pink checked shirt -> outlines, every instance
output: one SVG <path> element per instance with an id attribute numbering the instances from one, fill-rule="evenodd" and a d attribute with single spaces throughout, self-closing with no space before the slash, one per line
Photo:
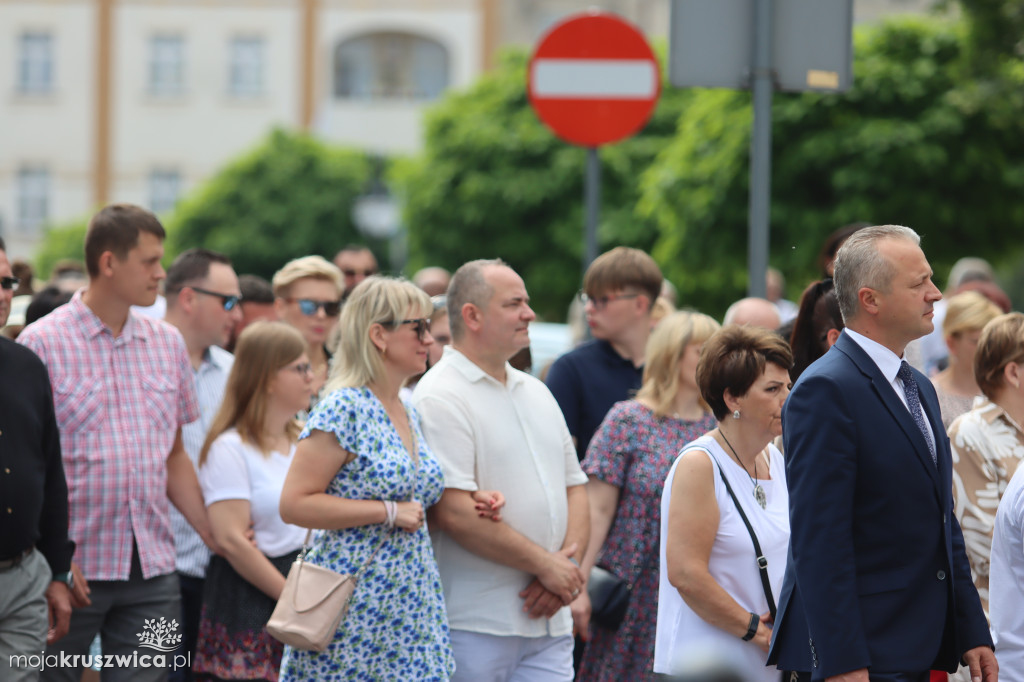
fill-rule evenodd
<path id="1" fill-rule="evenodd" d="M 175 571 L 175 547 L 169 519 L 166 462 L 179 427 L 198 418 L 199 408 L 186 347 L 180 333 L 171 325 L 131 313 L 119 338 L 82 302 L 80 290 L 69 303 L 26 328 L 17 340 L 41 357 L 48 369 L 52 386 L 69 494 L 70 536 L 77 544 L 75 558 L 87 580 L 125 580 L 129 579 L 133 533 L 139 550 L 142 571 L 145 579 Z"/>

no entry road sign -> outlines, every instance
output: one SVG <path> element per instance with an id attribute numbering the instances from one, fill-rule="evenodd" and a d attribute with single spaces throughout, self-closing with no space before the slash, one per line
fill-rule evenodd
<path id="1" fill-rule="evenodd" d="M 552 28 L 540 41 L 529 63 L 528 92 L 530 101 L 541 120 L 562 139 L 581 146 L 594 147 L 618 141 L 638 132 L 650 118 L 660 93 L 661 82 L 658 62 L 642 33 L 626 21 L 614 15 L 601 12 L 590 12 L 570 17 Z"/>

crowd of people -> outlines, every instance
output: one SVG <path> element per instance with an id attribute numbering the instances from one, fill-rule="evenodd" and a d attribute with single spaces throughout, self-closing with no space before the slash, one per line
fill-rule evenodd
<path id="1" fill-rule="evenodd" d="M 984 261 L 964 259 L 942 298 L 916 233 L 905 227 L 854 225 L 838 230 L 822 248 L 822 274 L 794 304 L 783 299 L 781 273 L 771 271 L 772 299 L 742 298 L 719 321 L 691 309 L 677 310 L 656 261 L 638 249 L 615 247 L 589 265 L 576 303 L 591 337 L 535 376 L 519 368 L 534 318 L 526 281 L 498 258 L 420 271 L 411 281 L 380 275 L 372 251 L 349 245 L 330 261 L 316 254 L 285 262 L 271 280 L 236 273 L 228 257 L 205 249 L 187 249 L 164 272 L 163 227 L 148 210 L 117 203 L 93 216 L 84 243 L 84 270 L 64 269 L 19 312 L 0 348 L 0 524 L 0 680 L 81 680 L 84 668 L 102 667 L 103 680 L 388 680 L 525 681 L 700 679 L 699 667 L 714 655 L 740 680 L 1024 680 L 1024 467 L 1024 315 L 1014 312 Z M 299 555 L 306 563 L 358 578 L 345 615 L 323 651 L 283 645 L 265 629 Z M 14 294 L 31 270 L 14 272 L 0 241 L 0 327 L 7 323 Z M 162 665 L 138 666 L 138 649 L 155 643 L 170 655 Z"/>

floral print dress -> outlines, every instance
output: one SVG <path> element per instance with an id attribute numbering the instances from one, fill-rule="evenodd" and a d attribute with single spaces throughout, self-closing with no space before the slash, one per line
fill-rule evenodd
<path id="1" fill-rule="evenodd" d="M 577 679 L 583 682 L 608 682 L 654 680 L 653 665 L 659 589 L 659 563 L 660 506 L 665 479 L 681 448 L 714 428 L 718 423 L 710 413 L 696 422 L 656 416 L 652 410 L 637 401 L 618 402 L 608 413 L 589 445 L 582 467 L 588 475 L 620 489 L 618 505 L 607 537 L 596 562 L 633 585 L 628 609 L 618 631 L 612 631 L 591 625 L 592 640 L 587 643 Z"/>
<path id="2" fill-rule="evenodd" d="M 314 531 L 307 560 L 343 574 L 357 574 L 385 533 L 390 535 L 359 581 L 333 643 L 323 653 L 285 647 L 281 673 L 282 681 L 348 682 L 366 680 L 447 680 L 454 670 L 441 583 L 425 523 L 417 532 L 389 531 L 383 523 L 346 529 Z M 332 392 L 315 406 L 300 439 L 308 437 L 314 429 L 336 435 L 340 446 L 357 457 L 339 470 L 326 492 L 340 498 L 405 501 L 415 498 L 426 508 L 438 501 L 445 485 L 441 468 L 424 440 L 416 411 L 407 406 L 418 447 L 418 471 L 381 403 L 368 388 L 345 388 Z"/>

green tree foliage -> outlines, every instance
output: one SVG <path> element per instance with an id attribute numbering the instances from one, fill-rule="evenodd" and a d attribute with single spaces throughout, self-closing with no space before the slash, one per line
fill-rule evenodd
<path id="1" fill-rule="evenodd" d="M 572 296 L 580 286 L 583 245 L 583 182 L 586 150 L 562 142 L 539 121 L 528 102 L 526 90 L 528 56 L 522 49 L 505 52 L 497 69 L 466 91 L 447 96 L 428 114 L 424 155 L 419 160 L 395 165 L 391 183 L 405 199 L 411 270 L 430 264 L 452 269 L 471 259 L 501 257 L 524 276 L 539 315 L 560 321 Z M 621 244 L 650 249 L 656 235 L 650 222 L 637 218 L 634 208 L 639 196 L 638 177 L 670 139 L 690 93 L 666 88 L 650 122 L 640 134 L 629 140 L 602 148 L 602 202 L 598 237 L 602 250 Z"/>
<path id="2" fill-rule="evenodd" d="M 352 221 L 352 205 L 368 183 L 371 163 L 363 153 L 330 147 L 306 135 L 277 130 L 257 149 L 233 162 L 180 204 L 168 222 L 168 252 L 172 255 L 191 247 L 204 247 L 225 253 L 231 258 L 237 271 L 269 277 L 287 261 L 300 256 L 318 253 L 330 259 L 340 247 L 348 243 L 365 241 L 359 235 Z"/>
<path id="3" fill-rule="evenodd" d="M 1019 198 L 1024 187 L 1024 136 L 1021 129 L 1021 110 L 1003 98 L 990 96 L 965 74 L 963 25 L 916 18 L 858 29 L 855 35 L 854 87 L 844 94 L 782 94 L 774 96 L 771 232 L 771 261 L 790 277 L 790 295 L 796 297 L 802 284 L 818 275 L 815 258 L 823 239 L 837 227 L 857 220 L 907 224 L 923 235 L 923 244 L 941 281 L 951 262 L 968 253 L 996 260 L 1009 248 L 1015 248 L 1024 210 Z M 678 134 L 645 175 L 640 214 L 656 223 L 659 235 L 653 254 L 680 289 L 681 302 L 717 314 L 746 290 L 747 218 L 751 110 L 749 93 L 726 91 L 699 91 L 680 123 Z"/>
<path id="4" fill-rule="evenodd" d="M 34 262 L 36 274 L 35 279 L 37 283 L 45 282 L 49 277 L 54 265 L 59 261 L 68 259 L 84 263 L 84 242 L 88 223 L 86 219 L 48 228 L 45 238 L 35 255 Z"/>

